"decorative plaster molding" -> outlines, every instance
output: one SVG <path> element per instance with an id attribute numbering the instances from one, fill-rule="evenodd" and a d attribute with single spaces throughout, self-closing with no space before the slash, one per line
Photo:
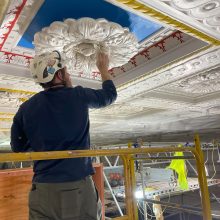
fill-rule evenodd
<path id="1" fill-rule="evenodd" d="M 129 62 L 124 65 L 120 67 L 112 68 L 114 69 L 110 70 L 111 74 L 116 78 L 121 75 L 138 67 L 144 64 L 147 65 L 148 60 L 152 60 L 157 57 L 162 55 L 163 53 L 167 52 L 177 46 L 182 44 L 182 43 L 186 42 L 191 39 L 189 36 L 179 31 L 176 31 L 171 34 L 160 40 L 148 47 L 139 52 L 138 54 L 131 58 Z"/>
<path id="2" fill-rule="evenodd" d="M 171 49 L 171 45 L 174 46 L 178 43 L 180 44 L 182 43 L 181 38 L 186 42 L 187 36 L 179 32 L 172 33 L 171 35 L 167 36 L 167 34 L 173 31 L 166 28 L 162 31 L 160 31 L 154 35 L 145 42 L 144 41 L 144 45 L 152 45 L 142 51 L 136 56 L 131 59 L 129 63 L 124 65 L 119 68 L 110 69 L 110 73 L 114 76 L 112 77 L 117 77 L 141 65 L 145 62 L 163 53 L 167 50 Z M 18 47 L 14 47 L 11 52 L 3 51 L 1 53 L 1 57 L 0 62 L 4 62 L 28 67 L 31 57 L 34 55 L 33 50 L 30 50 Z M 31 0 L 27 0 L 26 5 L 21 12 L 17 21 L 21 23 L 25 19 L 27 24 L 31 19 L 27 19 L 30 13 L 36 13 L 37 7 L 35 1 Z M 85 71 L 81 72 L 73 72 L 73 77 L 86 79 L 97 81 L 101 82 L 101 77 L 99 73 L 95 71 L 91 73 Z M 16 39 L 15 37 L 11 36 L 14 40 L 8 38 L 7 42 L 12 42 L 13 45 Z M 12 10 L 17 13 L 20 12 L 16 8 L 12 3 L 11 8 L 15 8 Z M 16 31 L 16 23 L 13 23 L 14 27 L 9 26 Z M 21 31 L 21 26 L 22 26 L 23 30 L 25 25 L 19 25 L 20 27 L 19 31 Z M 21 0 L 16 2 L 21 4 L 25 2 L 21 1 Z M 176 36 L 178 35 L 181 37 L 178 39 L 172 36 Z M 164 37 L 165 35 L 166 37 L 161 40 L 160 38 Z M 37 2 L 40 4 L 42 0 Z M 156 41 L 156 44 L 151 44 Z"/>
<path id="3" fill-rule="evenodd" d="M 34 56 L 34 50 L 17 46 L 16 45 L 29 24 L 34 16 L 37 12 L 39 8 L 45 0 L 40 0 L 36 1 L 32 0 L 27 0 L 27 1 L 21 12 L 18 17 L 17 21 L 11 25 L 9 20 L 7 25 L 5 26 L 10 26 L 11 30 L 3 46 L 2 50 L 17 54 L 24 55 L 32 57 Z M 160 30 L 142 42 L 140 44 L 139 50 L 143 50 L 142 49 L 150 46 L 161 40 L 171 34 L 175 30 L 172 30 L 168 28 L 161 28 L 161 30 Z M 13 9 L 13 6 L 14 2 L 13 1 L 11 6 Z"/>
<path id="4" fill-rule="evenodd" d="M 111 68 L 125 64 L 138 52 L 138 43 L 134 34 L 130 33 L 128 28 L 124 28 L 117 24 L 103 19 L 81 18 L 77 20 L 73 19 L 67 19 L 63 22 L 54 22 L 48 27 L 44 28 L 39 32 L 35 34 L 34 39 L 35 51 L 37 55 L 55 50 L 59 50 L 65 58 L 66 64 L 72 72 L 81 72 L 89 73 L 98 71 L 96 64 L 96 57 L 98 50 L 109 54 L 109 67 Z"/>
<path id="5" fill-rule="evenodd" d="M 198 0 L 194 1 L 182 0 L 163 0 L 159 2 L 156 0 L 149 1 L 145 0 L 137 0 L 145 5 L 149 5 L 166 14 L 176 19 L 188 24 L 205 33 L 219 40 L 220 40 L 220 23 L 219 19 L 220 13 L 220 0 Z"/>
<path id="6" fill-rule="evenodd" d="M 19 47 L 17 47 L 17 45 L 22 36 L 34 17 L 37 12 L 42 4 L 43 4 L 44 0 L 27 0 L 25 6 L 20 13 L 18 18 L 16 22 L 12 28 L 9 35 L 6 40 L 2 48 L 2 50 L 20 54 L 28 56 L 32 56 L 34 55 L 34 51 L 30 49 Z"/>
<path id="7" fill-rule="evenodd" d="M 189 24 L 190 23 L 186 24 L 189 20 L 189 16 L 187 16 L 182 19 L 180 19 L 184 16 L 179 11 L 175 12 L 172 7 L 167 7 L 169 6 L 163 3 L 165 2 L 155 0 L 149 1 L 143 0 L 137 1 L 139 0 L 106 0 L 118 6 L 119 7 L 127 9 L 125 10 L 130 10 L 139 14 L 141 14 L 149 19 L 155 20 L 156 19 L 160 21 L 161 23 L 166 24 L 193 36 L 206 42 L 215 45 L 220 45 L 220 39 L 218 34 L 217 33 L 208 31 L 207 27 L 202 26 L 201 23 L 200 23 L 195 20 Z"/>
<path id="8" fill-rule="evenodd" d="M 12 29 L 16 23 L 20 14 L 21 14 L 22 10 L 24 7 L 27 1 L 28 0 L 12 0 L 10 5 L 9 6 L 8 11 L 2 24 L 0 28 L 0 52 L 2 48 Z"/>
<path id="9" fill-rule="evenodd" d="M 143 50 L 144 49 L 148 48 L 153 45 L 162 40 L 171 35 L 175 32 L 177 31 L 169 28 L 164 28 L 164 27 L 162 28 L 151 36 L 147 37 L 147 39 L 142 42 L 140 42 L 139 51 Z"/>
<path id="10" fill-rule="evenodd" d="M 204 53 L 199 56 L 195 57 L 191 60 L 187 60 L 178 65 L 172 66 L 170 66 L 170 69 L 161 72 L 157 72 L 157 74 L 150 75 L 144 79 L 144 80 L 133 85 L 124 90 L 119 91 L 119 96 L 117 102 L 117 103 L 127 99 L 136 97 L 142 94 L 150 91 L 156 89 L 154 88 L 162 87 L 163 89 L 163 85 L 186 78 L 186 77 L 193 76 L 194 78 L 193 74 L 199 72 L 212 68 L 218 64 L 218 62 L 220 54 L 220 49 L 215 49 L 211 51 L 204 54 Z M 12 81 L 13 83 L 13 76 L 6 76 L 9 77 L 8 82 Z M 27 85 L 23 85 L 21 81 L 18 83 L 21 85 L 21 89 L 23 87 L 27 88 Z M 14 79 L 15 83 L 20 79 Z M 34 82 L 30 82 L 31 86 L 33 86 Z M 7 79 L 2 78 L 2 81 L 5 81 Z"/>
<path id="11" fill-rule="evenodd" d="M 197 22 L 201 23 L 201 25 L 205 26 L 210 30 L 207 32 L 211 32 L 210 34 L 212 35 L 214 30 L 217 34 L 217 37 L 219 37 L 220 31 L 220 22 L 219 18 L 220 14 L 220 1 L 218 0 L 199 0 L 195 1 L 179 0 L 162 0 L 164 3 L 173 8 L 179 12 L 183 14 L 185 14 L 191 18 L 186 19 L 188 22 L 192 22 L 196 20 Z"/>
<path id="12" fill-rule="evenodd" d="M 0 126 L 1 129 L 5 129 L 9 128 L 10 130 L 11 126 L 11 122 L 7 121 L 1 121 Z M 6 135 L 4 135 L 5 137 L 4 136 L 3 139 L 4 138 L 8 137 L 6 138 L 10 139 L 10 133 L 11 129 L 9 132 L 8 131 Z M 1 135 L 0 136 L 1 139 L 2 137 Z"/>
<path id="13" fill-rule="evenodd" d="M 220 52 L 219 48 L 212 49 L 213 50 L 194 57 L 193 59 L 189 60 L 183 60 L 178 64 L 172 65 L 166 70 L 157 71 L 153 74 L 147 75 L 132 83 L 127 85 L 124 89 L 122 87 L 117 100 L 119 102 L 123 100 L 126 100 L 132 97 L 154 90 L 172 82 L 183 79 L 198 72 L 201 72 L 213 68 L 219 64 Z"/>
<path id="14" fill-rule="evenodd" d="M 93 117 L 97 116 L 98 118 L 101 114 L 102 118 L 104 115 L 104 117 L 108 116 L 117 115 L 117 117 L 124 117 L 122 118 L 129 116 L 135 115 L 141 112 L 146 111 L 147 113 L 147 109 L 149 112 L 149 107 L 148 109 L 140 106 L 133 105 L 133 103 L 131 104 L 121 103 L 119 104 L 115 104 L 105 108 L 106 109 L 99 109 L 91 111 L 91 116 Z"/>
<path id="15" fill-rule="evenodd" d="M 11 75 L 1 74 L 0 75 L 0 91 L 2 92 L 11 93 L 15 93 L 22 94 L 22 95 L 26 94 L 26 97 L 29 97 L 30 95 L 34 95 L 35 93 L 40 91 L 42 90 L 41 86 L 40 86 L 34 82 L 34 81 L 27 78 L 21 77 L 16 77 Z"/>
<path id="16" fill-rule="evenodd" d="M 144 64 L 145 63 L 149 60 L 153 60 L 155 57 L 159 56 L 165 52 L 171 50 L 178 45 L 180 45 L 184 42 L 185 42 L 189 40 L 191 38 L 184 34 L 179 31 L 175 31 L 170 35 L 159 41 L 158 40 L 164 35 L 155 36 L 153 40 L 157 41 L 156 43 L 141 51 L 136 55 L 127 63 L 124 65 L 120 67 L 111 69 L 110 72 L 113 77 L 116 78 L 121 75 Z M 0 52 L 0 62 L 11 63 L 19 65 L 28 67 L 30 60 L 33 57 L 29 56 L 21 55 L 19 53 L 5 52 Z M 71 73 L 74 77 L 81 78 L 89 79 L 97 81 L 101 81 L 101 77 L 99 73 L 95 71 L 91 73 L 86 71 L 76 72 L 75 71 Z"/>
<path id="17" fill-rule="evenodd" d="M 32 57 L 27 56 L 13 53 L 4 51 L 0 51 L 0 62 L 5 63 L 13 64 L 18 65 L 24 66 L 28 67 L 30 63 L 30 59 L 32 59 Z"/>
<path id="18" fill-rule="evenodd" d="M 4 120 L 5 121 L 12 122 L 13 114 L 9 113 L 11 112 L 15 112 L 23 102 L 29 99 L 33 94 L 32 94 L 25 92 L 22 93 L 17 91 L 18 92 L 13 92 L 12 93 L 13 89 L 3 89 L 3 91 L 0 87 L 1 94 L 0 92 L 0 110 L 1 108 L 0 117 L 0 121 Z"/>
<path id="19" fill-rule="evenodd" d="M 0 98 L 0 106 L 4 108 L 18 108 L 23 102 L 18 99 L 18 97 L 5 97 L 5 95 L 1 95 Z"/>
<path id="20" fill-rule="evenodd" d="M 158 42 L 171 35 L 177 31 L 167 28 L 161 28 L 161 30 L 160 30 L 142 42 L 140 43 L 138 48 L 139 52 L 154 45 Z M 25 48 L 17 46 L 16 45 L 16 42 L 19 41 L 15 39 L 11 39 L 6 42 L 10 43 L 10 52 L 14 53 L 28 56 L 33 57 L 35 54 L 34 50 L 32 49 Z M 22 13 L 21 17 L 25 17 L 22 11 Z M 79 73 L 79 75 L 85 74 L 83 73 Z M 11 48 L 14 46 L 15 46 L 17 47 Z M 4 51 L 8 51 L 7 49 Z M 17 22 L 20 22 L 20 18 L 19 21 Z"/>
<path id="21" fill-rule="evenodd" d="M 171 84 L 168 86 L 162 87 L 162 90 L 172 88 L 171 91 L 178 93 L 185 93 L 189 95 L 190 96 L 192 95 L 196 97 L 206 94 L 213 93 L 219 91 L 220 91 L 220 67 L 219 67 L 207 71 L 207 70 L 203 72 L 196 75 L 192 75 L 192 76 Z"/>

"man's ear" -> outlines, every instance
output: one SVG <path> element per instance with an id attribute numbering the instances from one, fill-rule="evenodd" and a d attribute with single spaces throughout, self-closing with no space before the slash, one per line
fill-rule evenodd
<path id="1" fill-rule="evenodd" d="M 63 75 L 61 70 L 58 70 L 57 73 L 57 78 L 62 81 L 63 79 Z"/>

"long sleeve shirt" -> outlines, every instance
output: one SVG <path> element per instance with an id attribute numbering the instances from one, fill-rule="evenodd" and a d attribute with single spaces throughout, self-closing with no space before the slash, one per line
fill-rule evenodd
<path id="1" fill-rule="evenodd" d="M 35 152 L 48 151 L 75 150 L 90 149 L 89 120 L 88 108 L 101 108 L 109 105 L 115 101 L 117 96 L 116 88 L 111 80 L 103 81 L 102 89 L 96 90 L 78 86 L 74 88 L 61 87 L 53 88 L 40 92 L 21 105 L 14 118 L 11 130 L 11 147 L 13 152 L 20 152 L 33 151 Z M 34 173 L 33 182 L 43 182 L 47 183 L 60 182 L 66 182 L 78 180 L 94 173 L 90 157 L 85 158 L 60 159 L 52 160 L 48 160 L 34 161 Z"/>

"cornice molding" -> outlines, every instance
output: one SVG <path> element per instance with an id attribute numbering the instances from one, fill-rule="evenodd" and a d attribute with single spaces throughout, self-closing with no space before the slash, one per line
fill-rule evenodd
<path id="1" fill-rule="evenodd" d="M 190 35 L 206 42 L 213 45 L 219 46 L 220 44 L 220 39 L 218 39 L 207 34 L 191 26 L 179 21 L 175 19 L 170 15 L 160 11 L 148 5 L 141 3 L 136 0 L 107 0 L 110 2 L 120 7 L 127 9 L 132 9 L 132 10 L 140 13 L 148 18 L 152 18 L 159 21 L 163 24 L 166 24 L 173 27 L 174 28 Z"/>

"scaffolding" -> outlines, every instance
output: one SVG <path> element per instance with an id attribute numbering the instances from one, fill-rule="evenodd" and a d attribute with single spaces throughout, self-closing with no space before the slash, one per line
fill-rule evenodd
<path id="1" fill-rule="evenodd" d="M 41 160 L 60 159 L 75 158 L 86 157 L 109 156 L 120 156 L 123 162 L 124 170 L 125 191 L 126 215 L 113 219 L 118 220 L 138 220 L 137 203 L 135 196 L 136 182 L 134 165 L 135 155 L 141 154 L 141 155 L 153 153 L 159 153 L 190 152 L 193 156 L 192 158 L 196 160 L 196 164 L 198 176 L 198 180 L 201 192 L 201 200 L 203 216 L 203 220 L 212 220 L 211 214 L 210 201 L 207 181 L 205 169 L 204 164 L 204 159 L 200 144 L 199 136 L 195 134 L 195 147 L 166 147 L 154 148 L 156 147 L 148 148 L 125 149 L 109 150 L 104 149 L 96 150 L 76 150 L 60 151 L 38 152 L 16 153 L 8 153 L 0 154 L 0 162 L 7 162 L 26 161 Z M 174 158 L 177 159 L 185 159 L 185 157 Z"/>

